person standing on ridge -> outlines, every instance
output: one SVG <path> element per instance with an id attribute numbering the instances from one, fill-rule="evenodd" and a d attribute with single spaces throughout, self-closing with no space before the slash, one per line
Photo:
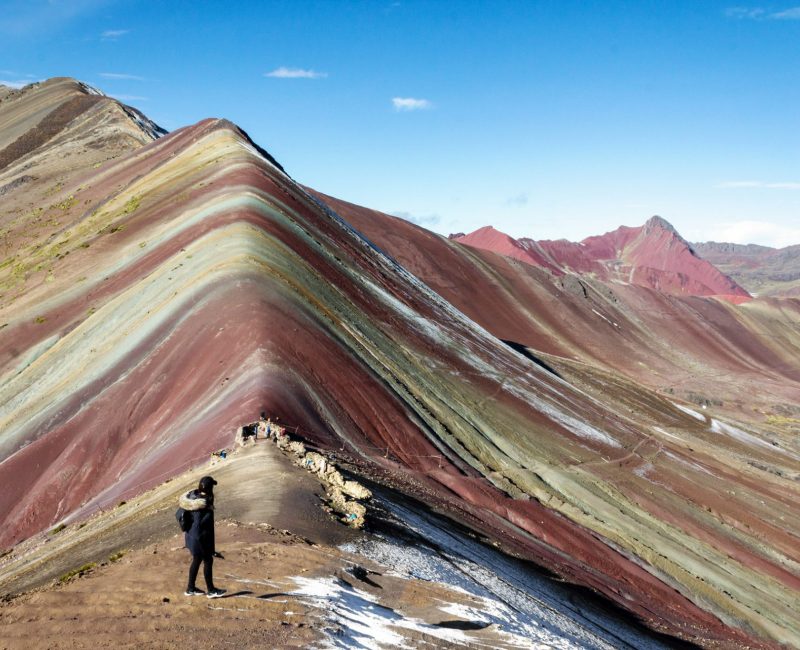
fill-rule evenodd
<path id="1" fill-rule="evenodd" d="M 258 422 L 258 426 L 257 430 L 258 434 L 263 438 L 269 438 L 269 420 L 267 419 L 266 412 L 262 411 Z"/>
<path id="2" fill-rule="evenodd" d="M 196 580 L 200 564 L 203 564 L 208 598 L 219 598 L 227 591 L 215 587 L 213 581 L 213 560 L 215 556 L 223 557 L 215 551 L 214 526 L 214 498 L 213 489 L 217 482 L 210 476 L 206 476 L 200 479 L 198 488 L 180 497 L 179 506 L 190 513 L 192 518 L 192 525 L 185 534 L 185 544 L 192 556 L 192 560 L 189 570 L 188 584 L 185 595 L 189 596 L 200 595 L 205 593 L 196 588 Z"/>

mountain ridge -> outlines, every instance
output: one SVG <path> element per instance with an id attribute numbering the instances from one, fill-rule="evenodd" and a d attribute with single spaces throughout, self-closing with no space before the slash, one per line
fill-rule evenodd
<path id="1" fill-rule="evenodd" d="M 238 127 L 219 119 L 206 120 L 153 141 L 110 139 L 107 150 L 57 148 L 80 140 L 80 116 L 54 150 L 28 153 L 50 164 L 67 150 L 84 175 L 62 173 L 60 184 L 39 183 L 40 196 L 10 192 L 7 240 L 15 261 L 1 269 L 0 357 L 0 479 L 7 488 L 0 497 L 6 545 L 72 516 L 77 519 L 190 466 L 230 442 L 237 427 L 265 410 L 306 432 L 307 442 L 346 457 L 354 472 L 389 481 L 509 550 L 605 596 L 656 629 L 714 647 L 770 647 L 797 638 L 798 581 L 791 570 L 797 530 L 790 518 L 796 494 L 797 452 L 780 421 L 765 430 L 728 418 L 752 407 L 709 404 L 708 417 L 608 370 L 619 367 L 629 372 L 651 360 L 665 381 L 681 363 L 694 369 L 710 362 L 717 382 L 734 373 L 744 381 L 737 398 L 750 395 L 751 381 L 771 381 L 776 408 L 795 387 L 797 369 L 785 355 L 796 349 L 795 313 L 758 300 L 741 308 L 698 297 L 668 297 L 644 287 L 608 285 L 562 276 L 446 240 L 408 224 L 303 188 L 260 153 Z M 659 325 L 659 314 L 679 314 L 701 344 L 684 351 L 674 323 Z M 550 371 L 502 341 L 520 342 L 546 358 Z M 780 346 L 752 334 L 777 322 L 781 328 Z M 490 303 L 478 302 L 466 279 L 479 284 Z M 664 360 L 650 354 L 649 346 L 663 350 Z M 81 123 L 94 136 L 97 123 Z"/>
<path id="2" fill-rule="evenodd" d="M 780 248 L 776 248 L 751 244 L 745 245 L 714 242 L 700 242 L 691 244 L 701 257 L 707 259 L 754 293 L 779 297 L 800 297 L 800 245 L 792 245 Z"/>
<path id="3" fill-rule="evenodd" d="M 457 237 L 454 241 L 507 255 L 547 269 L 559 276 L 568 273 L 586 274 L 604 281 L 623 282 L 650 287 L 669 293 L 680 295 L 716 295 L 729 300 L 740 301 L 750 299 L 748 292 L 708 262 L 698 257 L 688 242 L 662 217 L 654 216 L 639 227 L 622 226 L 603 235 L 588 237 L 577 243 L 561 240 L 535 240 L 528 238 L 514 239 L 490 227 Z"/>

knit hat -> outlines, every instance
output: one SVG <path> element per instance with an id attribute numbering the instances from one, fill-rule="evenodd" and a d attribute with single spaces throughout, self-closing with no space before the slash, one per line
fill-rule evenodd
<path id="1" fill-rule="evenodd" d="M 199 480 L 199 490 L 205 493 L 209 493 L 213 492 L 213 486 L 217 485 L 217 481 L 210 476 L 205 476 Z"/>

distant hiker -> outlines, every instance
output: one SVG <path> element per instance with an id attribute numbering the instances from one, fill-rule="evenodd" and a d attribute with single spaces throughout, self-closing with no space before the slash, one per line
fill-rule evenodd
<path id="1" fill-rule="evenodd" d="M 269 438 L 269 425 L 270 423 L 266 415 L 266 412 L 262 411 L 258 422 L 257 429 L 258 434 L 263 438 Z"/>
<path id="2" fill-rule="evenodd" d="M 198 488 L 180 497 L 179 506 L 192 515 L 192 521 L 191 526 L 185 534 L 185 544 L 192 556 L 192 560 L 189 570 L 188 584 L 185 595 L 189 596 L 200 595 L 205 593 L 196 588 L 196 580 L 200 564 L 203 564 L 208 598 L 217 598 L 227 592 L 214 586 L 212 571 L 214 556 L 222 557 L 216 552 L 214 534 L 214 501 L 213 488 L 217 483 L 212 477 L 206 476 L 200 479 Z"/>

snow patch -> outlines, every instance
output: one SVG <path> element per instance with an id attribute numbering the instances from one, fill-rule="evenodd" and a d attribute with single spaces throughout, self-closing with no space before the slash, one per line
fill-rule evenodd
<path id="1" fill-rule="evenodd" d="M 695 462 L 682 457 L 676 455 L 671 452 L 667 451 L 664 454 L 675 462 L 684 466 L 705 474 L 716 477 L 716 475 L 701 465 Z"/>
<path id="2" fill-rule="evenodd" d="M 749 445 L 755 445 L 767 448 L 775 452 L 775 447 L 770 443 L 764 440 L 742 430 L 734 426 L 712 418 L 711 420 L 710 431 L 719 434 L 724 434 Z"/>
<path id="3" fill-rule="evenodd" d="M 592 439 L 615 448 L 621 448 L 619 442 L 604 432 L 587 423 L 559 410 L 543 400 L 536 397 L 531 393 L 509 383 L 506 387 L 508 392 L 520 398 L 565 428 L 578 437 Z"/>
<path id="4" fill-rule="evenodd" d="M 372 595 L 351 586 L 339 579 L 328 576 L 316 578 L 294 577 L 294 581 L 299 587 L 290 594 L 306 598 L 317 608 L 326 612 L 326 621 L 333 626 L 322 630 L 326 637 L 325 648 L 414 648 L 402 632 L 411 632 L 454 644 L 467 645 L 470 638 L 462 631 L 438 627 L 413 618 L 408 618 L 393 609 L 379 605 Z M 535 647 L 529 643 L 517 647 Z"/>
<path id="5" fill-rule="evenodd" d="M 681 411 L 700 421 L 705 422 L 707 418 L 702 414 L 678 403 L 670 402 Z"/>
<path id="6" fill-rule="evenodd" d="M 619 328 L 619 325 L 615 322 L 612 321 L 594 308 L 592 308 L 591 311 L 598 316 L 616 328 Z"/>
<path id="7" fill-rule="evenodd" d="M 666 431 L 662 428 L 653 426 L 653 430 L 659 434 L 666 436 L 679 441 L 683 442 L 682 438 Z"/>
<path id="8" fill-rule="evenodd" d="M 140 129 L 144 133 L 153 140 L 155 140 L 168 133 L 166 130 L 148 118 L 142 113 L 136 109 L 121 103 L 120 105 L 125 112 L 136 124 Z"/>
<path id="9" fill-rule="evenodd" d="M 105 93 L 94 87 L 84 82 L 80 82 L 80 86 L 89 94 L 91 95 L 106 96 Z"/>
<path id="10" fill-rule="evenodd" d="M 438 325 L 432 321 L 422 316 L 416 311 L 378 285 L 366 278 L 362 278 L 362 283 L 368 286 L 373 293 L 377 295 L 382 302 L 390 307 L 390 309 L 403 315 L 414 326 L 418 333 L 426 335 L 437 343 L 444 343 L 446 339 Z"/>
<path id="11" fill-rule="evenodd" d="M 385 499 L 377 492 L 372 500 L 381 506 L 381 517 L 387 517 L 397 525 L 415 535 L 413 544 L 405 537 L 397 539 L 390 535 L 377 534 L 343 546 L 343 550 L 362 555 L 389 568 L 385 575 L 409 576 L 442 584 L 464 595 L 460 603 L 443 603 L 439 608 L 445 613 L 476 622 L 492 623 L 496 638 L 506 647 L 570 649 L 579 648 L 605 650 L 634 647 L 638 650 L 660 650 L 668 646 L 627 624 L 623 618 L 612 618 L 609 613 L 573 590 L 531 570 L 530 566 L 464 535 L 449 522 L 432 513 L 413 510 L 401 503 Z M 473 637 L 471 647 L 479 646 L 477 637 Z"/>

